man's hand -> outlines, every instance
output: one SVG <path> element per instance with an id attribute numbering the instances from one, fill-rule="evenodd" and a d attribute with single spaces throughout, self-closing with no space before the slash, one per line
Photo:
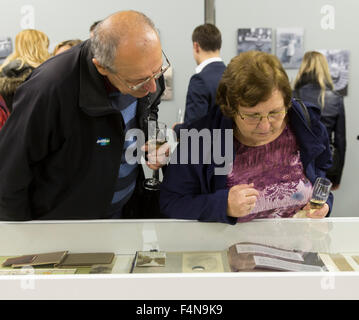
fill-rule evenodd
<path id="1" fill-rule="evenodd" d="M 227 215 L 233 217 L 242 217 L 248 215 L 252 211 L 255 206 L 259 192 L 253 188 L 254 184 L 243 184 L 234 186 L 229 190 L 228 199 Z"/>
<path id="2" fill-rule="evenodd" d="M 157 170 L 159 169 L 168 163 L 169 156 L 170 150 L 170 144 L 166 143 L 160 146 L 157 150 L 153 147 L 149 147 L 147 141 L 145 145 L 141 147 L 141 151 L 148 152 L 147 156 L 147 160 L 146 164 L 149 168 L 153 170 Z"/>

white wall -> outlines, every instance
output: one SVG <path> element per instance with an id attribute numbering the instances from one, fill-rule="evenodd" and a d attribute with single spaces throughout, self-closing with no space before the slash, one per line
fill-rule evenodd
<path id="1" fill-rule="evenodd" d="M 340 189 L 334 192 L 334 206 L 332 216 L 359 216 L 359 189 L 358 185 L 359 173 L 359 142 L 356 138 L 359 134 L 359 89 L 359 42 L 356 35 L 359 28 L 358 12 L 359 8 L 359 2 L 355 0 L 271 0 L 216 0 L 216 25 L 221 30 L 223 37 L 223 57 L 227 64 L 236 53 L 236 33 L 238 28 L 255 27 L 267 27 L 275 29 L 289 27 L 304 27 L 304 51 L 320 49 L 348 49 L 350 53 L 350 73 L 348 95 L 344 100 L 347 124 L 347 153 L 345 167 Z M 335 30 L 322 30 L 321 25 L 322 16 L 321 9 L 325 5 L 333 5 L 335 10 Z M 287 70 L 290 78 L 295 78 L 297 70 Z"/>

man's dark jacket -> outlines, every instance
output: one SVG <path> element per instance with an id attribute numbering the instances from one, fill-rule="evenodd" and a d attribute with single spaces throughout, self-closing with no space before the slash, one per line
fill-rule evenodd
<path id="1" fill-rule="evenodd" d="M 191 77 L 188 88 L 186 99 L 186 107 L 184 120 L 184 124 L 177 125 L 174 129 L 179 138 L 179 130 L 185 127 L 191 123 L 207 115 L 207 114 L 216 104 L 216 98 L 217 88 L 221 79 L 226 66 L 222 61 L 216 61 L 211 63 L 210 63 L 203 68 L 201 72 L 195 74 Z"/>
<path id="2" fill-rule="evenodd" d="M 99 74 L 92 62 L 92 55 L 89 40 L 61 54 L 50 59 L 34 70 L 29 79 L 20 86 L 15 94 L 12 114 L 0 133 L 0 220 L 99 219 L 108 218 L 108 210 L 113 196 L 124 144 L 124 121 L 121 113 L 112 107 L 106 90 L 104 77 Z M 157 118 L 158 105 L 164 88 L 163 77 L 158 80 L 156 92 L 138 100 L 136 119 L 138 127 L 147 133 L 147 118 L 151 112 L 153 118 Z M 124 217 L 133 218 L 141 218 L 144 211 L 141 205 L 147 206 L 142 197 L 145 193 L 141 188 L 144 175 L 141 169 L 134 194 L 123 210 Z"/>

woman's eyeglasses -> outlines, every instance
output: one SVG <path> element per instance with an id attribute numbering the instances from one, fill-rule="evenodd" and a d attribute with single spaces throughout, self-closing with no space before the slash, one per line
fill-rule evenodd
<path id="1" fill-rule="evenodd" d="M 252 125 L 259 124 L 262 120 L 263 118 L 267 118 L 270 123 L 271 123 L 283 120 L 287 112 L 286 108 L 285 110 L 274 112 L 270 112 L 266 115 L 256 114 L 241 114 L 238 110 L 237 112 L 241 119 L 247 123 Z"/>

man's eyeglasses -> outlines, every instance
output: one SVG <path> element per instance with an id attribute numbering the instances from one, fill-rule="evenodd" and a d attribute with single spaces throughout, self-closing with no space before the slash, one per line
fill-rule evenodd
<path id="1" fill-rule="evenodd" d="M 257 125 L 261 122 L 263 118 L 267 118 L 270 123 L 283 120 L 287 112 L 286 108 L 285 110 L 275 112 L 271 112 L 266 115 L 256 114 L 241 114 L 239 111 L 237 112 L 241 119 L 247 123 L 253 125 Z"/>
<path id="2" fill-rule="evenodd" d="M 169 68 L 171 65 L 167 57 L 163 51 L 162 52 L 165 59 L 165 63 L 166 64 L 162 65 L 161 70 L 157 73 L 149 77 L 145 80 L 138 83 L 134 83 L 132 84 L 120 78 L 117 74 L 113 73 L 115 77 L 116 77 L 121 81 L 130 89 L 134 91 L 140 90 L 144 86 L 152 80 L 156 80 L 162 76 Z"/>

